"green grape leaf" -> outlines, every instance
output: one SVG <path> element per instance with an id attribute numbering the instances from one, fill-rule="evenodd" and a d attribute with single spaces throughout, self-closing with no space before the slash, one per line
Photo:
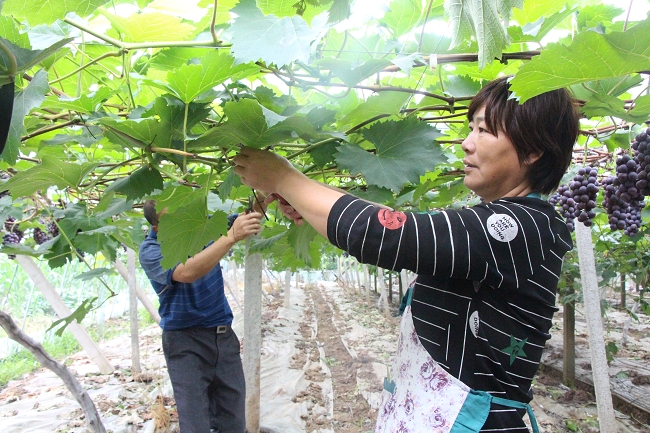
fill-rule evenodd
<path id="1" fill-rule="evenodd" d="M 55 95 L 47 97 L 45 101 L 42 105 L 43 108 L 59 110 L 66 110 L 75 111 L 83 113 L 93 112 L 98 110 L 100 104 L 108 99 L 113 93 L 115 92 L 107 87 L 101 87 L 96 91 L 81 95 L 79 98 L 74 98 L 58 97 Z"/>
<path id="2" fill-rule="evenodd" d="M 274 64 L 281 67 L 295 61 L 308 62 L 310 54 L 310 45 L 318 36 L 321 29 L 317 27 L 311 29 L 303 18 L 298 16 L 278 18 L 272 15 L 266 16 L 258 9 L 254 0 L 242 0 L 231 10 L 237 17 L 229 30 L 232 34 L 232 46 L 231 51 L 235 57 L 237 63 L 255 62 L 261 59 L 265 62 Z"/>
<path id="3" fill-rule="evenodd" d="M 165 189 L 162 193 L 153 198 L 156 200 L 156 210 L 159 212 L 166 208 L 168 213 L 172 213 L 188 204 L 200 199 L 206 195 L 203 191 L 186 186 L 180 185 L 176 185 Z"/>
<path id="4" fill-rule="evenodd" d="M 35 26 L 41 24 L 50 24 L 59 19 L 63 19 L 67 13 L 73 12 L 80 17 L 86 17 L 94 13 L 99 8 L 108 2 L 108 0 L 6 0 L 3 9 L 3 14 L 16 16 L 14 17 L 26 18 L 31 26 Z"/>
<path id="5" fill-rule="evenodd" d="M 421 22 L 422 14 L 422 2 L 418 0 L 392 0 L 389 6 L 389 11 L 387 11 L 382 20 L 387 24 L 388 28 L 392 29 L 396 38 L 401 36 L 412 29 Z"/>
<path id="6" fill-rule="evenodd" d="M 223 181 L 219 186 L 218 191 L 220 199 L 224 201 L 229 198 L 232 190 L 237 187 L 242 185 L 240 177 L 235 174 L 233 169 L 229 168 L 225 177 Z"/>
<path id="7" fill-rule="evenodd" d="M 125 18 L 111 13 L 105 10 L 99 10 L 111 23 L 114 29 L 118 31 L 124 38 L 125 42 L 155 42 L 185 40 L 194 31 L 194 27 L 190 24 L 182 22 L 181 18 L 158 12 L 148 13 L 133 14 Z"/>
<path id="8" fill-rule="evenodd" d="M 101 252 L 105 256 L 108 261 L 116 261 L 116 252 L 119 245 L 117 241 L 110 236 L 117 231 L 116 227 L 108 225 L 88 232 L 84 231 L 77 234 L 74 239 L 74 243 L 75 247 L 86 253 L 94 255 Z"/>
<path id="9" fill-rule="evenodd" d="M 314 149 L 309 151 L 309 153 L 318 167 L 322 168 L 329 163 L 334 161 L 334 155 L 340 143 L 337 141 L 333 141 L 319 146 Z"/>
<path id="10" fill-rule="evenodd" d="M 89 271 L 84 272 L 75 276 L 74 278 L 83 281 L 87 281 L 91 280 L 95 278 L 101 278 L 106 276 L 113 275 L 116 273 L 115 269 L 111 269 L 100 267 L 101 268 L 96 268 Z"/>
<path id="11" fill-rule="evenodd" d="M 523 2 L 523 4 L 512 10 L 513 18 L 522 25 L 534 22 L 544 17 L 548 17 L 553 14 L 558 12 L 565 8 L 567 4 L 566 0 L 538 0 L 533 2 L 528 1 Z"/>
<path id="12" fill-rule="evenodd" d="M 284 238 L 288 234 L 288 230 L 283 229 L 280 233 L 269 237 L 261 237 L 252 241 L 248 251 L 251 253 L 264 251 L 274 246 L 278 242 Z M 265 229 L 264 234 L 270 231 Z"/>
<path id="13" fill-rule="evenodd" d="M 633 123 L 641 124 L 649 119 L 650 113 L 650 95 L 639 96 L 635 101 L 634 107 L 630 110 L 626 110 L 624 101 L 616 97 L 604 94 L 594 94 L 590 100 L 586 102 L 582 108 L 583 111 L 588 118 L 613 116 Z"/>
<path id="14" fill-rule="evenodd" d="M 45 98 L 45 93 L 49 91 L 49 86 L 47 80 L 47 72 L 43 70 L 39 70 L 28 85 L 14 96 L 14 101 L 12 115 L 6 143 L 1 155 L 3 160 L 10 164 L 15 163 L 18 157 L 22 134 L 26 131 L 24 125 L 25 117 L 34 108 L 39 107 Z"/>
<path id="15" fill-rule="evenodd" d="M 206 199 L 203 197 L 188 203 L 172 212 L 167 212 L 160 217 L 158 236 L 163 257 L 161 264 L 164 269 L 170 269 L 180 263 L 184 263 L 190 257 L 199 252 L 212 241 L 227 233 L 228 227 L 228 218 L 224 212 L 217 211 L 209 219 L 207 213 Z"/>
<path id="16" fill-rule="evenodd" d="M 354 196 L 367 201 L 375 203 L 387 204 L 393 202 L 395 198 L 392 191 L 388 189 L 375 186 L 376 185 L 371 185 L 364 188 L 355 188 L 349 191 Z"/>
<path id="17" fill-rule="evenodd" d="M 159 51 L 151 58 L 150 65 L 154 68 L 163 71 L 169 71 L 180 67 L 193 61 L 202 59 L 215 50 L 210 48 L 197 48 L 171 47 Z M 221 7 L 221 2 L 219 4 Z"/>
<path id="18" fill-rule="evenodd" d="M 133 172 L 127 177 L 114 181 L 106 188 L 105 193 L 113 192 L 125 194 L 127 201 L 132 201 L 143 197 L 157 190 L 163 190 L 163 178 L 158 170 L 144 166 Z"/>
<path id="19" fill-rule="evenodd" d="M 55 332 L 56 335 L 60 337 L 62 336 L 64 331 L 75 319 L 77 323 L 81 323 L 88 313 L 95 308 L 94 302 L 99 298 L 96 297 L 92 297 L 94 298 L 84 299 L 77 309 L 68 316 L 55 321 L 52 324 L 46 331 L 46 333 L 60 325 L 61 325 Z"/>
<path id="20" fill-rule="evenodd" d="M 64 22 L 58 20 L 50 26 L 42 25 L 36 26 L 32 28 L 27 32 L 30 43 L 32 49 L 37 50 L 46 49 L 64 39 L 69 38 L 79 37 L 81 33 L 78 29 Z"/>
<path id="21" fill-rule="evenodd" d="M 30 49 L 31 46 L 29 36 L 25 33 L 21 33 L 18 28 L 16 24 L 16 20 L 9 16 L 0 15 L 0 37 L 4 39 L 9 41 L 18 47 L 26 49 Z"/>
<path id="22" fill-rule="evenodd" d="M 296 1 L 292 0 L 257 0 L 256 3 L 258 8 L 262 11 L 264 15 L 273 15 L 279 17 L 292 16 L 296 14 Z"/>
<path id="23" fill-rule="evenodd" d="M 6 182 L 0 189 L 9 191 L 13 197 L 25 197 L 29 196 L 37 191 L 45 191 L 50 187 L 55 186 L 60 189 L 71 188 L 76 188 L 88 173 L 98 165 L 95 163 L 87 163 L 77 164 L 64 162 L 53 156 L 43 156 L 42 163 L 27 170 L 19 172 Z"/>
<path id="24" fill-rule="evenodd" d="M 535 96 L 548 91 L 579 83 L 613 77 L 650 69 L 650 19 L 646 19 L 625 32 L 613 32 L 605 35 L 590 31 L 579 33 L 570 45 L 565 46 L 558 43 L 549 45 L 541 54 L 522 66 L 511 82 L 511 88 L 522 103 Z"/>
<path id="25" fill-rule="evenodd" d="M 236 80 L 240 74 L 249 74 L 253 69 L 253 65 L 249 64 L 245 64 L 233 65 L 235 60 L 230 54 L 224 51 L 216 50 L 212 50 L 206 56 L 202 58 L 200 64 L 184 64 L 179 69 L 169 72 L 167 76 L 170 88 L 174 91 L 181 101 L 188 103 L 207 90 L 211 89 L 229 79 Z"/>
<path id="26" fill-rule="evenodd" d="M 327 58 L 316 62 L 320 67 L 330 71 L 336 76 L 349 86 L 353 86 L 382 70 L 387 66 L 391 65 L 391 61 L 384 59 L 370 59 L 357 66 L 350 60 L 333 58 Z"/>
<path id="27" fill-rule="evenodd" d="M 417 183 L 420 176 L 446 160 L 439 145 L 434 140 L 442 135 L 439 131 L 425 123 L 418 121 L 414 116 L 401 121 L 389 121 L 375 124 L 362 132 L 363 137 L 375 146 L 376 153 L 371 153 L 358 146 L 346 145 L 339 147 L 336 159 L 340 168 L 346 169 L 354 174 L 361 173 L 369 184 L 387 188 L 397 192 L 408 182 Z"/>
<path id="28" fill-rule="evenodd" d="M 496 2 L 485 0 L 445 0 L 445 9 L 449 16 L 452 32 L 452 48 L 468 40 L 470 36 L 475 36 L 479 48 L 478 61 L 480 70 L 496 58 L 501 59 L 503 49 L 507 43 L 506 32 L 501 21 L 509 22 L 510 11 L 514 7 L 523 7 L 523 0 L 503 0 Z"/>
<path id="29" fill-rule="evenodd" d="M 310 245 L 317 235 L 318 234 L 314 228 L 308 223 L 303 223 L 302 225 L 292 224 L 288 230 L 287 239 L 295 254 L 295 257 L 304 262 L 307 266 L 311 266 L 312 262 L 312 258 L 310 252 Z"/>
<path id="30" fill-rule="evenodd" d="M 118 215 L 131 210 L 134 204 L 130 201 L 122 198 L 114 198 L 114 193 L 108 192 L 105 191 L 99 203 L 93 210 L 93 217 L 99 220 L 110 218 L 115 215 Z"/>
<path id="31" fill-rule="evenodd" d="M 351 0 L 333 0 L 328 13 L 329 16 L 328 21 L 329 24 L 334 24 L 344 20 L 350 17 L 351 11 Z"/>
<path id="32" fill-rule="evenodd" d="M 116 144 L 124 145 L 130 148 L 142 148 L 151 144 L 161 147 L 169 147 L 172 138 L 161 131 L 161 123 L 157 120 L 153 118 L 138 119 L 132 120 L 118 120 L 106 117 L 99 119 L 99 123 L 104 127 L 104 135 L 111 141 Z"/>
<path id="33" fill-rule="evenodd" d="M 188 144 L 188 148 L 194 149 L 203 147 L 216 148 L 229 148 L 240 143 L 250 147 L 260 148 L 272 145 L 290 138 L 295 134 L 302 137 L 313 137 L 317 135 L 313 127 L 303 115 L 298 115 L 287 117 L 279 115 L 261 106 L 255 99 L 242 99 L 237 102 L 227 102 L 224 108 L 224 112 L 228 120 L 220 127 L 213 128 L 199 138 Z"/>
<path id="34" fill-rule="evenodd" d="M 377 94 L 370 97 L 364 102 L 357 106 L 338 122 L 340 127 L 357 125 L 380 116 L 391 115 L 398 114 L 400 110 L 409 98 L 408 94 L 401 92 L 393 92 L 389 91 Z"/>

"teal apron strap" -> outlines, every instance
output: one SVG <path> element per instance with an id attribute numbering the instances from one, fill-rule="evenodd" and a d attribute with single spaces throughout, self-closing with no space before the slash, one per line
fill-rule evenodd
<path id="1" fill-rule="evenodd" d="M 492 397 L 492 403 L 498 404 L 503 406 L 515 408 L 520 409 L 526 409 L 530 420 L 533 431 L 533 433 L 539 433 L 538 427 L 534 413 L 530 405 L 528 404 L 512 400 L 505 399 L 497 397 Z"/>
<path id="2" fill-rule="evenodd" d="M 410 306 L 412 302 L 413 292 L 413 287 L 409 287 L 406 294 L 407 296 L 407 300 L 406 305 L 409 306 Z"/>

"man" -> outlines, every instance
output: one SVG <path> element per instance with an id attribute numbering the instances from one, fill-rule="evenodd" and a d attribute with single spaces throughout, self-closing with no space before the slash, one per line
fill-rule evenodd
<path id="1" fill-rule="evenodd" d="M 235 243 L 260 232 L 262 213 L 252 212 L 229 218 L 232 223 L 226 236 L 221 236 L 183 264 L 164 270 L 161 265 L 162 255 L 157 238 L 159 217 L 166 211 L 156 213 L 156 201 L 148 200 L 144 206 L 144 216 L 152 227 L 147 237 L 140 246 L 140 262 L 159 298 L 163 349 L 176 401 L 181 433 L 243 433 L 245 429 L 245 384 L 240 355 L 240 342 L 231 327 L 233 315 L 225 295 L 220 260 L 225 256 Z"/>

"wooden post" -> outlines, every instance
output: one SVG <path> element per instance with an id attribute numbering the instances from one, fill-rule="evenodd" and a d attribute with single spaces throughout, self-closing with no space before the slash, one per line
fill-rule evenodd
<path id="1" fill-rule="evenodd" d="M 366 304 L 369 306 L 370 304 L 370 278 L 368 266 L 365 264 L 363 264 L 364 283 L 365 287 Z"/>
<path id="2" fill-rule="evenodd" d="M 135 282 L 136 295 L 142 304 L 149 313 L 154 320 L 159 324 L 161 319 L 157 310 L 151 301 L 140 286 Z M 118 259 L 114 263 L 115 268 L 117 269 L 123 279 L 128 283 L 128 271 L 124 264 Z"/>
<path id="3" fill-rule="evenodd" d="M 621 300 L 621 307 L 622 309 L 626 309 L 626 274 L 622 273 L 620 276 L 620 280 Z"/>
<path id="4" fill-rule="evenodd" d="M 16 260 L 21 266 L 36 285 L 53 308 L 58 317 L 63 318 L 71 315 L 72 311 L 66 305 L 31 257 L 21 255 L 17 255 Z M 101 352 L 98 347 L 86 331 L 80 324 L 74 322 L 67 326 L 70 331 L 93 361 L 97 364 L 101 373 L 106 374 L 112 373 L 115 370 Z"/>
<path id="5" fill-rule="evenodd" d="M 129 289 L 129 312 L 130 320 L 131 342 L 131 349 L 132 375 L 134 378 L 142 373 L 140 362 L 138 320 L 138 307 L 136 291 L 135 262 L 135 252 L 131 249 L 127 247 L 127 261 L 128 277 L 127 281 Z"/>
<path id="6" fill-rule="evenodd" d="M 605 342 L 601 312 L 600 299 L 591 234 L 591 230 L 582 223 L 576 220 L 576 237 L 586 317 L 588 329 L 592 371 L 597 404 L 599 426 L 602 433 L 616 433 L 617 429 L 613 406 L 605 347 Z"/>
<path id="7" fill-rule="evenodd" d="M 285 284 L 284 303 L 284 307 L 290 307 L 290 297 L 291 275 L 291 271 L 288 267 L 285 271 Z"/>
<path id="8" fill-rule="evenodd" d="M 244 285 L 244 342 L 243 365 L 246 384 L 246 428 L 249 433 L 259 433 L 260 429 L 260 373 L 261 351 L 261 317 L 262 295 L 262 278 L 263 262 L 261 253 L 248 253 L 252 240 L 257 236 L 251 236 L 246 241 L 246 251 Z"/>
<path id="9" fill-rule="evenodd" d="M 567 385 L 573 387 L 575 384 L 575 305 L 573 300 L 563 304 L 563 382 Z M 572 285 L 568 291 L 568 295 L 574 294 L 574 289 Z"/>

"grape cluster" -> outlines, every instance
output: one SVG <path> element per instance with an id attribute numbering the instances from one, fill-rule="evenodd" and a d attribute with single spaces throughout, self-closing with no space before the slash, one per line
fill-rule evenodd
<path id="1" fill-rule="evenodd" d="M 548 199 L 552 205 L 561 207 L 561 212 L 567 223 L 568 230 L 573 231 L 575 226 L 575 219 L 585 224 L 585 226 L 592 226 L 595 215 L 596 200 L 599 189 L 599 183 L 597 177 L 598 173 L 596 169 L 588 166 L 579 169 L 573 180 L 567 185 L 561 185 L 556 193 Z"/>
<path id="2" fill-rule="evenodd" d="M 636 136 L 631 146 L 635 153 L 634 159 L 637 164 L 637 176 L 636 187 L 642 195 L 646 196 L 650 195 L 650 128 L 647 128 Z"/>
<path id="3" fill-rule="evenodd" d="M 7 232 L 3 235 L 2 244 L 10 246 L 11 245 L 16 245 L 20 243 L 23 237 L 23 232 L 19 230 L 16 223 L 16 219 L 13 217 L 7 217 L 4 223 L 4 227 Z M 8 255 L 9 258 L 15 258 L 15 255 Z"/>
<path id="4" fill-rule="evenodd" d="M 644 165 L 640 165 L 637 157 L 632 158 L 630 155 L 625 154 L 616 159 L 616 175 L 608 178 L 604 180 L 605 190 L 605 197 L 603 204 L 609 216 L 610 229 L 615 230 L 624 230 L 624 233 L 629 236 L 635 236 L 641 224 L 641 211 L 645 205 L 643 190 L 646 188 L 643 182 L 639 183 L 640 174 L 644 175 L 644 180 L 647 182 L 645 178 L 646 174 Z"/>
<path id="5" fill-rule="evenodd" d="M 49 234 L 38 227 L 35 227 L 33 233 L 33 238 L 36 243 L 36 244 L 40 245 L 46 242 L 51 239 Z"/>
<path id="6" fill-rule="evenodd" d="M 58 227 L 54 221 L 52 221 L 47 224 L 47 230 L 49 234 L 53 237 L 55 237 L 59 235 L 59 231 Z"/>

